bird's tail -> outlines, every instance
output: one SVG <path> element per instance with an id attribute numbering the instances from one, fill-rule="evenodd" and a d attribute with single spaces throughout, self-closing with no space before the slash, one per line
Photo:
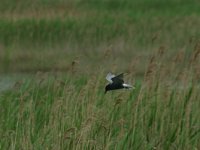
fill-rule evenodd
<path id="1" fill-rule="evenodd" d="M 127 84 L 125 84 L 124 82 L 123 87 L 128 89 L 133 88 L 134 90 L 135 87 L 131 85 Z"/>

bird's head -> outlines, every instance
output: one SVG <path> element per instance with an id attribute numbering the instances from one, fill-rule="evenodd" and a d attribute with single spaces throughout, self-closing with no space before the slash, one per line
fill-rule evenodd
<path id="1" fill-rule="evenodd" d="M 105 88 L 105 93 L 106 95 L 107 91 L 109 91 L 109 83 Z"/>

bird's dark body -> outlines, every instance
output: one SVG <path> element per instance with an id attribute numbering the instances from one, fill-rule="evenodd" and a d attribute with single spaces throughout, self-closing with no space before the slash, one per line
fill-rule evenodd
<path id="1" fill-rule="evenodd" d="M 112 79 L 113 81 L 113 83 L 108 84 L 105 88 L 105 94 L 107 91 L 120 89 L 124 88 L 123 84 L 124 82 L 122 78 L 123 76 L 123 74 L 121 74 L 117 76 Z"/>
<path id="2" fill-rule="evenodd" d="M 106 91 L 115 90 L 124 88 L 122 84 L 121 83 L 117 84 L 115 84 L 111 83 L 113 84 L 108 84 L 106 87 Z"/>

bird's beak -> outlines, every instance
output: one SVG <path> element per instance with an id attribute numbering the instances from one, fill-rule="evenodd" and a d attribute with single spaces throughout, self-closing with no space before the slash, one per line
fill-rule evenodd
<path id="1" fill-rule="evenodd" d="M 108 92 L 105 90 L 104 94 L 106 94 Z"/>

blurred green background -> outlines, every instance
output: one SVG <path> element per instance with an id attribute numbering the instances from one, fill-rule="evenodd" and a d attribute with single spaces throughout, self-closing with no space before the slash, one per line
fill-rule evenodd
<path id="1" fill-rule="evenodd" d="M 148 56 L 154 51 L 162 47 L 173 56 L 173 52 L 181 50 L 192 51 L 200 36 L 199 25 L 200 27 L 200 2 L 197 0 L 152 0 L 103 0 L 99 1 L 95 0 L 34 0 L 1 0 L 0 11 L 0 72 L 25 72 L 25 73 L 41 71 L 68 71 L 72 64 L 79 66 L 77 70 L 81 72 L 90 71 L 94 68 L 102 67 L 109 71 L 114 65 L 119 66 L 117 70 L 127 71 L 127 66 L 132 60 L 140 59 L 139 67 L 135 70 L 139 77 L 144 72 L 145 64 Z M 113 58 L 106 59 L 104 55 L 111 54 Z"/>

